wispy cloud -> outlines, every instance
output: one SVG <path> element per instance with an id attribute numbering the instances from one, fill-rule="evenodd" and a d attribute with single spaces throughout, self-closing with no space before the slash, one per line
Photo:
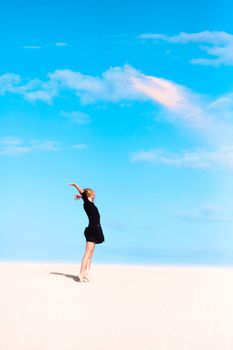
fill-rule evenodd
<path id="1" fill-rule="evenodd" d="M 34 150 L 40 151 L 47 152 L 59 151 L 61 148 L 61 146 L 58 142 L 49 140 L 42 141 L 34 140 L 30 140 L 29 142 L 31 146 L 31 149 Z"/>
<path id="2" fill-rule="evenodd" d="M 30 49 L 35 50 L 43 48 L 41 47 L 43 46 L 35 45 L 25 45 L 21 48 L 26 49 Z"/>
<path id="3" fill-rule="evenodd" d="M 222 31 L 202 31 L 204 32 L 192 33 L 188 33 L 182 32 L 177 35 L 173 36 L 169 36 L 164 34 L 142 34 L 138 36 L 139 39 L 158 40 L 162 40 L 171 43 L 186 44 L 190 43 L 194 43 L 199 44 L 200 49 L 208 54 L 212 58 L 196 58 L 191 60 L 191 63 L 196 64 L 217 66 L 224 65 L 233 65 L 233 35 Z"/>
<path id="4" fill-rule="evenodd" d="M 50 140 L 42 140 L 44 141 L 34 139 L 26 140 L 18 138 L 11 136 L 6 137 L 0 137 L 0 156 L 18 156 L 34 152 L 55 152 L 63 150 L 84 150 L 88 146 L 84 144 L 64 145 L 58 142 Z"/>
<path id="5" fill-rule="evenodd" d="M 142 96 L 153 101 L 161 107 L 165 118 L 171 122 L 187 127 L 208 143 L 215 145 L 232 144 L 233 136 L 233 126 L 229 116 L 232 116 L 232 112 L 231 103 L 233 94 L 229 94 L 218 98 L 208 98 L 192 91 L 186 87 L 177 84 L 171 81 L 151 76 L 143 75 L 139 77 L 132 77 L 132 81 L 136 90 L 141 92 Z"/>
<path id="6" fill-rule="evenodd" d="M 23 142 L 21 139 L 13 137 L 3 137 L 1 138 L 0 139 L 0 155 L 4 156 L 15 156 L 20 155 L 31 152 L 31 148 L 23 144 Z"/>
<path id="7" fill-rule="evenodd" d="M 36 79 L 31 80 L 23 84 L 21 77 L 15 74 L 7 73 L 0 77 L 0 92 L 3 96 L 6 92 L 22 95 L 23 98 L 30 102 L 42 101 L 48 103 L 52 103 L 54 99 L 62 95 L 62 91 L 69 91 L 75 93 L 83 104 L 89 104 L 102 101 L 105 102 L 118 103 L 134 101 L 152 101 L 162 108 L 171 121 L 182 123 L 194 130 L 208 137 L 223 135 L 225 140 L 227 132 L 231 138 L 233 134 L 231 124 L 229 121 L 229 115 L 232 115 L 232 93 L 215 98 L 207 98 L 190 90 L 186 87 L 165 79 L 153 76 L 149 76 L 144 74 L 130 66 L 119 67 L 111 68 L 104 72 L 101 77 L 93 77 L 69 70 L 57 70 L 53 73 L 49 73 L 47 82 Z M 87 122 L 88 116 L 82 112 L 74 111 L 69 115 L 77 122 Z"/>
<path id="8" fill-rule="evenodd" d="M 131 162 L 140 162 L 156 164 L 161 164 L 166 166 L 170 166 L 182 168 L 205 169 L 227 169 L 233 172 L 233 146 L 229 146 L 227 147 L 221 147 L 215 150 L 211 149 L 211 150 L 206 149 L 190 150 L 191 151 L 186 150 L 182 152 L 177 153 L 164 150 L 160 149 L 156 149 L 147 151 L 141 151 L 134 153 L 131 157 Z"/>
<path id="9" fill-rule="evenodd" d="M 180 155 L 163 151 L 152 150 L 139 152 L 137 157 L 133 157 L 134 161 L 149 161 L 158 162 L 169 165 L 199 168 L 208 168 L 212 166 L 233 168 L 231 155 L 233 144 L 233 124 L 232 120 L 233 112 L 233 93 L 211 98 L 198 94 L 183 86 L 163 78 L 146 75 L 130 66 L 110 68 L 99 77 L 90 76 L 69 70 L 57 70 L 53 73 L 49 73 L 47 81 L 43 81 L 36 79 L 31 80 L 23 84 L 22 79 L 17 75 L 9 73 L 0 76 L 0 92 L 3 96 L 6 92 L 20 95 L 26 100 L 34 103 L 38 101 L 51 103 L 65 92 L 69 91 L 77 96 L 82 104 L 107 103 L 125 103 L 136 101 L 150 101 L 160 108 L 161 115 L 169 121 L 187 128 L 197 135 L 199 139 L 202 138 L 204 145 L 202 150 L 183 151 Z M 63 112 L 64 117 L 70 118 L 80 125 L 90 121 L 89 115 L 79 111 Z"/>
<path id="10" fill-rule="evenodd" d="M 88 146 L 87 144 L 74 144 L 76 145 L 72 145 L 71 148 L 75 150 L 83 150 L 89 147 Z"/>
<path id="11" fill-rule="evenodd" d="M 93 77 L 69 70 L 57 70 L 54 72 L 49 74 L 50 82 L 60 90 L 67 89 L 74 91 L 81 101 L 81 103 L 86 104 L 95 103 L 96 101 L 117 102 L 124 100 L 139 100 L 144 98 L 141 93 L 135 89 L 132 83 L 132 76 L 140 76 L 140 73 L 135 69 L 129 66 L 119 67 L 111 68 L 104 72 L 101 77 Z"/>
<path id="12" fill-rule="evenodd" d="M 48 80 L 44 82 L 37 79 L 34 79 L 23 84 L 20 77 L 13 74 L 6 77 L 0 75 L 0 80 L 2 77 L 2 83 L 0 82 L 0 87 L 13 93 L 21 94 L 25 99 L 31 102 L 38 101 L 50 102 L 61 93 L 68 90 L 74 92 L 83 104 L 95 103 L 96 101 L 117 102 L 125 100 L 144 100 L 148 97 L 143 96 L 141 92 L 136 89 L 132 81 L 132 77 L 137 77 L 141 76 L 141 73 L 129 66 L 111 68 L 103 73 L 101 77 L 94 77 L 83 74 L 79 72 L 75 72 L 67 69 L 63 70 L 58 70 L 48 74 Z M 7 77 L 10 81 L 10 88 L 9 88 L 6 81 Z"/>
<path id="13" fill-rule="evenodd" d="M 14 88 L 19 85 L 21 80 L 20 76 L 15 74 L 10 73 L 6 73 L 0 76 L 0 95 L 4 95 L 8 92 L 10 92 L 14 93 Z"/>
<path id="14" fill-rule="evenodd" d="M 53 49 L 55 47 L 66 47 L 70 45 L 66 42 L 62 41 L 58 41 L 54 43 L 49 43 L 41 45 L 39 44 L 27 44 L 22 46 L 23 49 L 30 50 L 37 50 L 45 48 L 48 48 Z"/>
<path id="15" fill-rule="evenodd" d="M 86 113 L 79 111 L 73 111 L 69 112 L 61 111 L 61 114 L 67 118 L 75 122 L 75 123 L 80 125 L 84 124 L 88 124 L 92 121 L 91 120 L 90 116 Z"/>
<path id="16" fill-rule="evenodd" d="M 232 93 L 215 98 L 207 98 L 190 90 L 186 87 L 165 79 L 153 76 L 149 76 L 144 74 L 130 66 L 126 65 L 127 66 L 111 68 L 106 71 L 99 77 L 90 76 L 69 70 L 57 70 L 53 73 L 49 73 L 47 81 L 43 81 L 36 79 L 31 80 L 23 84 L 22 79 L 17 75 L 9 73 L 0 76 L 0 93 L 5 94 L 6 92 L 22 95 L 23 98 L 30 102 L 35 102 L 40 101 L 48 103 L 52 103 L 54 99 L 62 95 L 63 91 L 69 91 L 77 96 L 82 104 L 92 104 L 98 102 L 120 103 L 134 101 L 152 101 L 163 110 L 170 121 L 177 123 L 181 123 L 207 138 L 220 140 L 222 134 L 225 142 L 233 137 L 233 128 L 229 118 L 232 114 Z M 88 121 L 89 117 L 83 113 L 78 111 L 74 111 L 69 115 L 78 123 L 83 123 Z"/>
<path id="17" fill-rule="evenodd" d="M 176 212 L 175 215 L 178 218 L 184 221 L 188 221 L 215 222 L 232 222 L 233 220 L 233 215 L 232 208 L 225 208 L 220 206 L 212 205 L 206 205 L 198 209 L 190 211 L 185 210 Z"/>
<path id="18" fill-rule="evenodd" d="M 42 101 L 47 103 L 50 104 L 52 103 L 52 98 L 57 95 L 55 91 L 54 94 L 52 90 L 48 91 L 44 90 L 30 91 L 23 91 L 22 89 L 21 93 L 27 101 L 31 102 Z M 20 90 L 18 90 L 18 93 L 20 93 Z"/>
<path id="19" fill-rule="evenodd" d="M 55 45 L 57 47 L 64 47 L 68 46 L 68 43 L 64 42 L 56 42 Z"/>

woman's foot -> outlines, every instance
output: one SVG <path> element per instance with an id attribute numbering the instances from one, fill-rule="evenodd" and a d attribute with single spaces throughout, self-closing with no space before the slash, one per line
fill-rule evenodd
<path id="1" fill-rule="evenodd" d="M 79 283 L 80 281 L 81 283 L 84 282 L 84 276 L 80 274 L 78 276 Z"/>
<path id="2" fill-rule="evenodd" d="M 90 280 L 89 276 L 85 274 L 84 275 L 80 274 L 78 276 L 79 283 L 80 281 L 81 283 L 84 282 L 89 282 Z"/>
<path id="3" fill-rule="evenodd" d="M 89 277 L 85 275 L 83 277 L 83 282 L 89 282 Z"/>

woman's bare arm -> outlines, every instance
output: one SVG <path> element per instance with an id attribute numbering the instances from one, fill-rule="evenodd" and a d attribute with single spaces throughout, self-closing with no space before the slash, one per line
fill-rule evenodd
<path id="1" fill-rule="evenodd" d="M 75 187 L 80 194 L 82 194 L 84 191 L 81 187 L 74 183 L 70 183 L 69 186 L 71 186 Z"/>

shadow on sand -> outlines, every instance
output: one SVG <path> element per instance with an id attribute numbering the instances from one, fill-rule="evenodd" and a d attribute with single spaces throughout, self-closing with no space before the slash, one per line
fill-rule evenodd
<path id="1" fill-rule="evenodd" d="M 50 274 L 55 275 L 64 276 L 64 277 L 72 279 L 76 282 L 81 282 L 79 277 L 74 275 L 67 274 L 56 272 L 50 272 Z"/>

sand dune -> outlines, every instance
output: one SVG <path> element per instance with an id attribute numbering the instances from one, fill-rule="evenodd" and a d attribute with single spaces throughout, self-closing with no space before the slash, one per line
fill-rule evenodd
<path id="1" fill-rule="evenodd" d="M 80 266 L 72 264 L 32 263 L 0 263 L 1 288 L 0 293 L 0 350 L 75 350 L 79 349 L 128 350 L 233 350 L 233 268 L 197 267 L 153 267 L 97 265 L 93 266 L 92 279 L 91 283 L 79 283 L 74 279 Z"/>

